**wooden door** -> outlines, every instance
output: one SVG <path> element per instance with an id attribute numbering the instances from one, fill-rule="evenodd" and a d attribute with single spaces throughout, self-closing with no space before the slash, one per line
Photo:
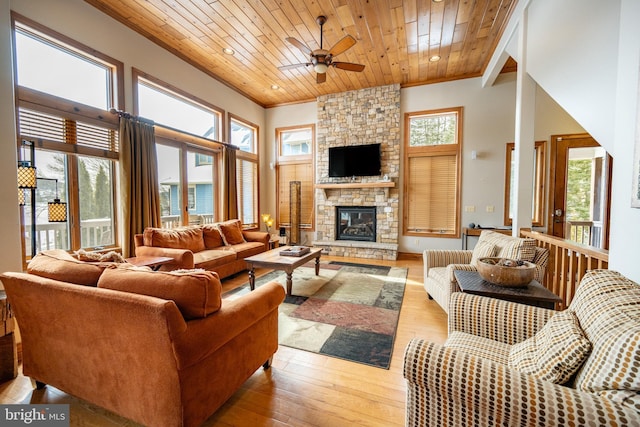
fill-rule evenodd
<path id="1" fill-rule="evenodd" d="M 608 249 L 609 231 L 610 205 L 612 159 L 589 134 L 580 134 L 576 135 L 552 135 L 550 155 L 549 234 L 604 249 Z"/>

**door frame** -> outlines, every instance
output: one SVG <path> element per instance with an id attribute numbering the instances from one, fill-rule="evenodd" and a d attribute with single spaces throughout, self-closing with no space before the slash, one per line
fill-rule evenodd
<path id="1" fill-rule="evenodd" d="M 601 146 L 589 133 L 581 133 L 577 134 L 569 134 L 551 135 L 550 140 L 549 182 L 548 207 L 547 213 L 548 223 L 547 233 L 554 236 L 554 213 L 556 209 L 556 191 L 560 191 L 564 194 L 566 190 L 566 167 L 562 172 L 558 166 L 558 158 L 563 159 L 565 153 L 559 154 L 559 142 L 584 139 L 592 140 L 595 145 L 591 144 L 580 145 L 575 147 L 585 146 L 583 147 Z M 609 231 L 611 204 L 612 179 L 613 161 L 611 155 L 607 153 L 606 160 L 608 164 L 608 169 L 605 178 L 605 183 L 607 195 L 604 208 L 602 244 L 603 248 L 608 250 L 609 246 Z M 562 235 L 564 239 L 566 206 L 562 206 L 562 231 Z M 562 182 L 557 181 L 562 178 Z"/>

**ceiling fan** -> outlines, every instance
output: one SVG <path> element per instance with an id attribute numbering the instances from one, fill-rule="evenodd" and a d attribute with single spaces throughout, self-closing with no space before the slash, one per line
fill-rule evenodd
<path id="1" fill-rule="evenodd" d="M 281 70 L 286 70 L 303 66 L 312 66 L 317 74 L 316 79 L 317 83 L 322 83 L 326 81 L 326 72 L 329 67 L 333 67 L 349 71 L 362 72 L 365 67 L 364 65 L 345 62 L 333 61 L 334 57 L 344 52 L 355 45 L 356 41 L 351 35 L 347 35 L 337 42 L 331 49 L 327 50 L 323 49 L 323 26 L 327 20 L 326 16 L 321 15 L 316 18 L 316 22 L 320 25 L 320 49 L 312 50 L 303 43 L 292 37 L 287 37 L 285 40 L 302 51 L 310 57 L 309 62 L 289 65 L 278 67 Z"/>

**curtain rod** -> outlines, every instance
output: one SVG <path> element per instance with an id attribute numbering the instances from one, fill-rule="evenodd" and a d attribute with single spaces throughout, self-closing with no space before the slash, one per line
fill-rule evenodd
<path id="1" fill-rule="evenodd" d="M 201 136 L 168 126 L 159 124 L 157 124 L 152 120 L 140 117 L 133 116 L 130 113 L 119 110 L 112 108 L 110 112 L 124 118 L 137 120 L 167 129 L 173 131 L 186 134 L 195 137 L 199 138 L 208 139 Z M 226 148 L 237 150 L 240 148 L 236 146 L 228 143 L 214 140 L 209 140 L 215 143 L 219 144 Z"/>

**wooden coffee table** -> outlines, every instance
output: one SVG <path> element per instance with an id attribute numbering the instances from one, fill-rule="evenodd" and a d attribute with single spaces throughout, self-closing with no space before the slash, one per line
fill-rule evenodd
<path id="1" fill-rule="evenodd" d="M 249 282 L 251 291 L 255 289 L 255 267 L 269 268 L 286 272 L 286 288 L 288 296 L 292 294 L 292 274 L 295 269 L 315 258 L 315 274 L 319 276 L 319 265 L 322 248 L 310 248 L 310 252 L 299 257 L 295 256 L 281 256 L 279 252 L 290 247 L 286 246 L 277 248 L 252 256 L 244 259 L 249 265 Z"/>
<path id="2" fill-rule="evenodd" d="M 559 297 L 534 280 L 525 287 L 515 288 L 495 285 L 482 279 L 478 272 L 474 271 L 461 271 L 455 270 L 454 275 L 462 291 L 467 293 L 495 298 L 535 306 L 551 309 L 555 309 L 555 303 L 563 301 Z"/>

